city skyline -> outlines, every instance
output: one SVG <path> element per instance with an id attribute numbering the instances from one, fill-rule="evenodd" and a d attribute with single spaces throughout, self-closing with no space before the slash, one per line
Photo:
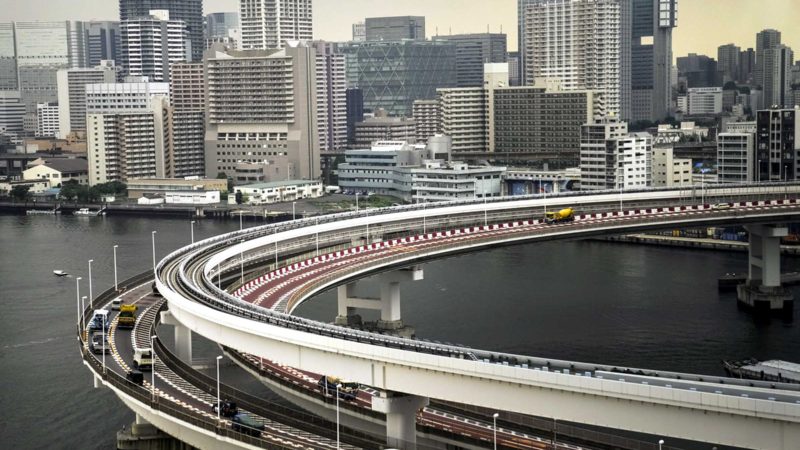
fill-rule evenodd
<path id="1" fill-rule="evenodd" d="M 394 2 L 376 2 L 372 0 L 348 0 L 348 9 L 333 0 L 317 0 L 314 5 L 314 19 L 323 17 L 329 20 L 314 20 L 314 38 L 332 41 L 348 40 L 351 35 L 351 24 L 367 17 L 399 15 L 422 15 L 426 17 L 428 35 L 458 33 L 485 32 L 488 24 L 490 32 L 504 32 L 509 36 L 508 47 L 511 52 L 517 48 L 516 15 L 516 0 L 496 0 L 490 3 L 476 0 L 440 0 L 433 2 L 422 0 L 409 0 L 401 4 Z M 784 43 L 793 48 L 800 48 L 800 30 L 792 24 L 793 19 L 800 16 L 800 2 L 789 0 L 764 0 L 760 2 L 745 0 L 684 0 L 679 3 L 678 26 L 674 32 L 673 53 L 676 57 L 690 53 L 706 54 L 715 58 L 717 46 L 732 43 L 744 48 L 755 47 L 755 34 L 763 29 L 772 28 L 782 31 Z M 76 8 L 74 2 L 66 0 L 32 0 L 22 4 L 11 0 L 0 0 L 4 10 L 11 13 L 4 20 L 119 20 L 118 3 L 96 0 L 83 1 L 83 8 Z M 238 11 L 239 0 L 205 0 L 203 13 Z M 448 16 L 448 11 L 471 11 L 459 16 Z M 765 14 L 764 11 L 781 11 L 781 14 Z M 752 19 L 748 24 L 742 23 L 741 17 Z M 717 19 L 709 22 L 709 17 Z"/>

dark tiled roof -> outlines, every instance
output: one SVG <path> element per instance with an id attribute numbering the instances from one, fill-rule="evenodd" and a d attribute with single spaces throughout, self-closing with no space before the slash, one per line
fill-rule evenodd
<path id="1" fill-rule="evenodd" d="M 88 172 L 88 164 L 87 160 L 75 158 L 76 159 L 68 158 L 53 158 L 45 160 L 45 165 L 63 173 Z"/>

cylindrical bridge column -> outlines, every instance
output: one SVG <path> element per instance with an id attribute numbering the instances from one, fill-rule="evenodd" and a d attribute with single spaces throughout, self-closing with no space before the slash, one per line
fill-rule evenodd
<path id="1" fill-rule="evenodd" d="M 161 311 L 161 322 L 165 324 L 174 326 L 174 334 L 175 350 L 176 354 L 180 359 L 189 364 L 193 364 L 192 343 L 192 330 L 184 326 L 173 317 L 169 311 Z"/>
<path id="2" fill-rule="evenodd" d="M 738 286 L 737 291 L 739 302 L 758 311 L 767 311 L 778 310 L 791 311 L 793 304 L 793 295 L 781 286 L 780 243 L 781 238 L 787 236 L 788 232 L 787 227 L 779 225 L 749 225 L 745 227 L 749 233 L 748 276 L 746 284 Z"/>
<path id="3" fill-rule="evenodd" d="M 429 404 L 429 398 L 410 395 L 388 392 L 383 392 L 381 396 L 372 398 L 372 410 L 386 413 L 387 446 L 394 448 L 408 450 L 416 449 L 416 416 L 420 410 Z"/>

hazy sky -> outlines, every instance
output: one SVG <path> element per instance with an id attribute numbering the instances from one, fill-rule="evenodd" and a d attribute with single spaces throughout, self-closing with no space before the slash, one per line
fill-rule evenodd
<path id="1" fill-rule="evenodd" d="M 437 26 L 440 34 L 485 31 L 488 25 L 491 32 L 498 32 L 502 28 L 509 36 L 509 49 L 516 49 L 516 0 L 314 0 L 314 34 L 316 39 L 345 40 L 351 36 L 351 24 L 368 16 L 395 15 L 426 15 L 428 36 L 435 35 Z M 707 54 L 716 57 L 716 47 L 731 42 L 743 47 L 755 47 L 755 33 L 765 28 L 775 28 L 783 32 L 783 42 L 800 54 L 800 0 L 679 0 L 679 25 L 674 34 L 673 54 L 680 56 L 691 52 Z M 0 0 L 0 20 L 9 20 L 118 19 L 118 2 L 114 0 Z M 205 12 L 234 11 L 238 9 L 239 0 L 204 0 Z"/>

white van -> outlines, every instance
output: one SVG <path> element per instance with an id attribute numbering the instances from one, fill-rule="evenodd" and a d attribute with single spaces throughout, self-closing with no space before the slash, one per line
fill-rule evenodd
<path id="1" fill-rule="evenodd" d="M 101 330 L 105 328 L 106 332 L 109 328 L 110 324 L 109 311 L 103 309 L 99 309 L 94 311 L 92 318 L 88 324 L 88 331 Z"/>

